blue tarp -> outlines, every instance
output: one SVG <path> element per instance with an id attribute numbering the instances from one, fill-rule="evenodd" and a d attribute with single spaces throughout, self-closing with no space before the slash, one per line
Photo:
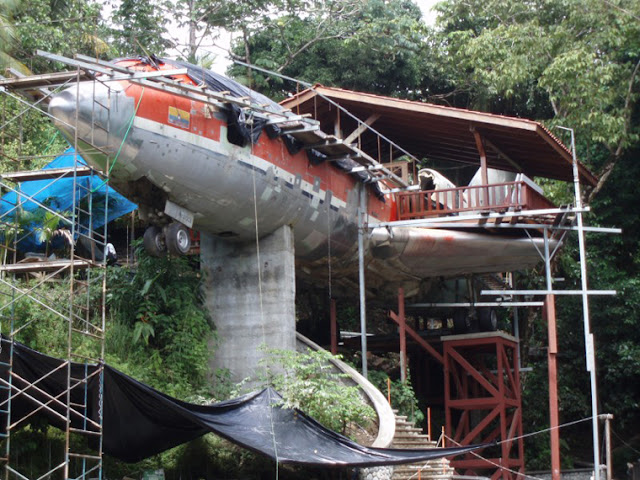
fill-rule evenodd
<path id="1" fill-rule="evenodd" d="M 108 210 L 107 223 L 136 209 L 137 205 L 127 199 L 105 184 L 103 179 L 96 175 L 76 178 L 76 193 L 77 203 L 87 203 L 91 194 L 93 231 L 100 229 L 105 224 L 105 198 L 108 198 Z M 55 180 L 44 180 L 28 181 L 20 183 L 20 208 L 27 212 L 36 213 L 43 204 L 55 212 L 67 212 L 70 219 L 73 203 L 74 185 L 72 176 Z M 16 205 L 18 201 L 18 193 L 10 192 L 3 196 L 0 203 L 0 225 L 5 225 L 14 221 L 16 217 Z M 18 243 L 18 248 L 22 251 L 33 251 L 44 250 L 44 244 L 38 240 L 35 229 L 41 225 L 36 220 L 25 227 L 25 231 L 32 231 Z M 42 169 L 73 167 L 76 158 L 74 149 L 70 148 Z M 79 215 L 80 228 L 85 227 L 84 233 L 88 233 L 88 215 Z M 78 155 L 78 165 L 87 165 L 84 160 Z M 32 195 L 35 201 L 27 200 Z M 60 228 L 65 226 L 61 221 Z M 70 225 L 66 226 L 70 231 Z"/>

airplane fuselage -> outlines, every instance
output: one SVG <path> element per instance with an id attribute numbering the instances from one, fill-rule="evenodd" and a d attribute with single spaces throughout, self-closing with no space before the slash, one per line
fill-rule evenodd
<path id="1" fill-rule="evenodd" d="M 366 206 L 365 221 L 370 225 L 394 220 L 396 216 L 395 196 L 391 192 L 384 195 L 352 174 L 327 161 L 315 164 L 310 161 L 304 149 L 292 154 L 281 136 L 270 136 L 263 132 L 255 142 L 240 142 L 231 124 L 228 105 L 199 101 L 156 88 L 145 87 L 131 80 L 107 83 L 91 82 L 72 87 L 54 97 L 49 108 L 62 132 L 72 141 L 76 140 L 83 156 L 93 167 L 108 173 L 112 187 L 139 205 L 141 217 L 152 224 L 183 223 L 194 229 L 234 241 L 247 242 L 266 236 L 284 225 L 291 225 L 294 233 L 296 261 L 307 276 L 326 278 L 327 257 L 333 259 L 333 275 L 350 279 L 345 285 L 353 285 L 357 254 L 358 208 L 363 199 Z M 432 277 L 515 270 L 536 264 L 540 258 L 529 239 L 512 239 L 475 233 L 417 228 L 398 230 L 379 228 L 367 235 L 365 246 L 368 268 L 375 278 L 368 283 L 391 290 L 408 281 L 418 285 Z M 148 71 L 156 68 L 139 60 L 125 60 L 118 65 Z M 197 85 L 190 76 L 171 77 L 188 85 Z M 174 68 L 170 64 L 159 68 Z"/>

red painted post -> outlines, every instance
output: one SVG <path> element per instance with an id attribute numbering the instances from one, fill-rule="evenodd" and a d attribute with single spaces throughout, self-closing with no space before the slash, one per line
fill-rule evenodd
<path id="1" fill-rule="evenodd" d="M 560 480 L 560 455 L 559 424 L 558 392 L 557 377 L 557 346 L 555 302 L 555 295 L 546 295 L 543 310 L 543 317 L 547 321 L 548 329 L 548 367 L 549 389 L 550 427 L 551 458 L 552 480 Z"/>
<path id="2" fill-rule="evenodd" d="M 407 362 L 406 343 L 405 314 L 404 291 L 401 286 L 398 290 L 398 308 L 399 328 L 400 356 L 401 378 L 402 383 L 407 381 Z"/>
<path id="3" fill-rule="evenodd" d="M 331 353 L 336 356 L 338 349 L 338 335 L 337 330 L 336 307 L 336 301 L 332 298 L 330 301 L 330 324 L 331 346 Z"/>

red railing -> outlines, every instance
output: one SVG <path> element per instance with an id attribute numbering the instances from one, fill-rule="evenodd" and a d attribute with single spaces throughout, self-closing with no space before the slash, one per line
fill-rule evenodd
<path id="1" fill-rule="evenodd" d="M 464 212 L 493 211 L 520 210 L 535 210 L 555 207 L 550 201 L 524 181 L 515 181 L 496 184 L 459 187 L 446 189 L 412 192 L 400 192 L 397 196 L 398 220 L 416 219 L 434 216 L 442 216 Z"/>

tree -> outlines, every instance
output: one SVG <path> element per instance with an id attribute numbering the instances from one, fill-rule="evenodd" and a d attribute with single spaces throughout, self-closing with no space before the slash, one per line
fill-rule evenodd
<path id="1" fill-rule="evenodd" d="M 615 166 L 627 149 L 640 139 L 638 125 L 633 123 L 632 116 L 637 107 L 640 84 L 640 6 L 631 0 L 602 1 L 596 0 L 576 0 L 562 1 L 536 0 L 528 2 L 494 0 L 487 2 L 478 0 L 462 1 L 449 0 L 438 4 L 443 40 L 454 63 L 461 67 L 456 87 L 474 99 L 474 106 L 487 109 L 514 101 L 517 106 L 506 113 L 521 113 L 548 121 L 550 125 L 561 123 L 576 129 L 578 135 L 585 140 L 584 157 L 599 174 L 600 180 L 589 196 L 590 201 L 600 191 Z"/>
<path id="2" fill-rule="evenodd" d="M 601 178 L 588 197 L 593 213 L 588 223 L 621 226 L 625 232 L 620 236 L 591 236 L 587 237 L 589 285 L 592 289 L 616 289 L 620 294 L 614 298 L 591 297 L 591 323 L 596 341 L 600 411 L 614 413 L 617 428 L 631 436 L 640 424 L 637 405 L 640 361 L 638 327 L 640 227 L 636 214 L 638 199 L 635 177 L 639 174 L 637 156 L 640 147 L 638 114 L 640 53 L 640 5 L 631 1 L 533 0 L 529 2 L 503 1 L 449 0 L 439 4 L 440 20 L 439 37 L 451 62 L 460 68 L 452 78 L 455 87 L 446 97 L 458 105 L 536 118 L 551 127 L 559 124 L 576 129 L 578 154 Z M 584 360 L 584 338 L 581 327 L 582 307 L 579 298 L 558 301 L 558 341 L 562 355 L 559 366 L 561 416 L 567 420 L 588 417 L 590 388 Z M 546 378 L 536 373 L 524 378 L 525 430 L 532 431 L 544 428 L 547 416 L 538 406 Z M 571 239 L 557 262 L 556 276 L 566 278 L 564 288 L 580 288 L 576 241 Z M 548 462 L 545 441 L 535 441 L 527 460 L 532 466 L 543 467 Z M 527 328 L 538 333 L 531 347 L 546 347 L 545 328 L 539 316 L 529 314 Z M 589 425 L 562 434 L 569 447 L 582 448 Z M 532 356 L 529 360 L 535 371 L 546 371 L 544 356 Z M 522 281 L 536 282 L 532 276 Z M 568 454 L 562 461 L 570 461 Z"/>
<path id="3" fill-rule="evenodd" d="M 395 95 L 416 95 L 416 89 L 424 84 L 425 73 L 433 66 L 433 62 L 427 60 L 432 49 L 426 40 L 428 30 L 422 22 L 419 8 L 410 0 L 370 0 L 358 2 L 340 0 L 329 2 L 303 2 L 289 3 L 281 15 L 265 17 L 260 27 L 253 30 L 234 47 L 233 54 L 243 60 L 312 83 L 316 82 L 371 92 Z M 275 96 L 281 96 L 292 87 L 272 77 L 254 74 L 253 87 Z M 242 76 L 243 69 L 236 67 L 230 71 L 235 76 Z"/>
<path id="4" fill-rule="evenodd" d="M 145 55 L 154 54 L 160 56 L 165 55 L 166 51 L 173 43 L 166 38 L 168 34 L 167 25 L 169 21 L 169 17 L 166 12 L 170 9 L 170 2 L 139 0 L 122 0 L 119 6 L 115 11 L 111 20 L 114 25 L 112 31 L 113 40 L 112 47 L 120 55 Z"/>
<path id="5" fill-rule="evenodd" d="M 101 7 L 100 3 L 83 0 L 30 0 L 21 4 L 14 14 L 16 35 L 18 40 L 14 56 L 36 73 L 50 70 L 47 61 L 35 55 L 36 49 L 71 56 L 78 53 L 94 56 L 101 56 L 109 53 L 109 46 L 103 39 L 107 37 L 104 25 L 100 16 Z"/>

